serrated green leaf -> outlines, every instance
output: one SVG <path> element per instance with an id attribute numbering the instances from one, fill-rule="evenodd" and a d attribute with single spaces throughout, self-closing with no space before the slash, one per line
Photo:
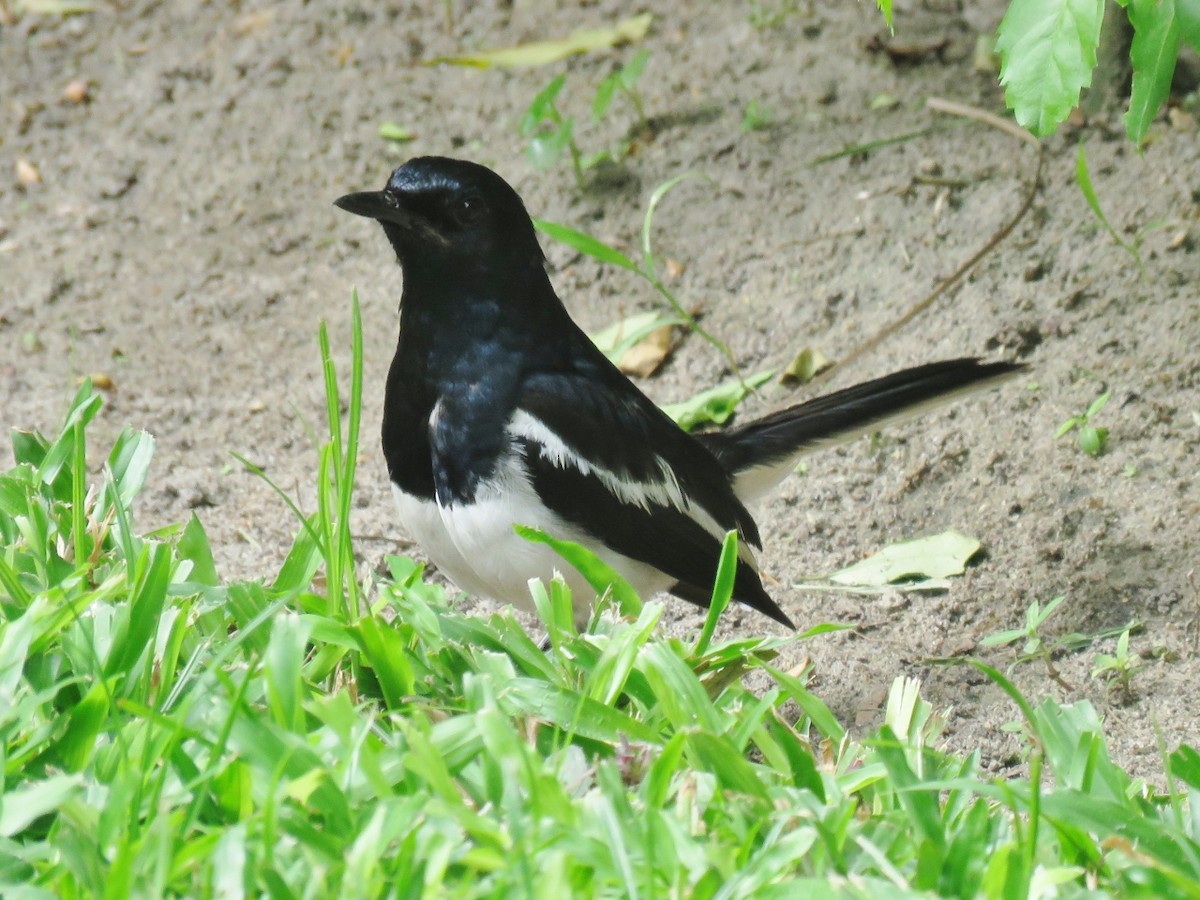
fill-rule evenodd
<path id="1" fill-rule="evenodd" d="M 1128 136 L 1140 149 L 1150 125 L 1169 94 L 1181 40 L 1181 36 L 1175 9 L 1175 0 L 1131 0 L 1127 11 L 1134 31 L 1130 52 L 1133 74 L 1129 108 L 1124 118 Z"/>
<path id="2" fill-rule="evenodd" d="M 1018 123 L 1043 137 L 1052 133 L 1078 103 L 1081 90 L 1089 85 L 1095 67 L 1104 7 L 1104 0 L 1013 0 L 999 27 L 996 47 L 1002 58 L 1000 81 L 1005 88 L 1005 102 L 1014 113 Z"/>

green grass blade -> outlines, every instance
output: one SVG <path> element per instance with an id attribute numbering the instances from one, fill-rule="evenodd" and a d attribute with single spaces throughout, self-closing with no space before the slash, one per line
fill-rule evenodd
<path id="1" fill-rule="evenodd" d="M 693 649 L 693 655 L 698 657 L 707 652 L 720 616 L 727 607 L 732 597 L 738 559 L 738 535 L 736 531 L 729 531 L 725 536 L 710 603 L 701 632 Z"/>

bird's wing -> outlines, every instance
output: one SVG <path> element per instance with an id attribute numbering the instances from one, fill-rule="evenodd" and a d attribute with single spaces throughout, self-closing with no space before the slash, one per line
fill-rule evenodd
<path id="1" fill-rule="evenodd" d="M 526 378 L 508 427 L 511 437 L 523 445 L 531 481 L 541 500 L 554 512 L 616 552 L 654 567 L 679 582 L 671 591 L 699 605 L 707 605 L 725 533 L 737 529 L 742 543 L 733 597 L 785 624 L 792 624 L 762 588 L 751 549 L 761 546 L 751 515 L 733 493 L 729 478 L 716 459 L 641 395 L 593 374 L 539 372 Z"/>

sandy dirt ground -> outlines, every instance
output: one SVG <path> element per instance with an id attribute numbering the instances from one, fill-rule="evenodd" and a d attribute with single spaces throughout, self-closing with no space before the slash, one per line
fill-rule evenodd
<path id="1" fill-rule="evenodd" d="M 391 168 L 413 154 L 463 155 L 496 168 L 522 192 L 531 211 L 632 250 L 653 188 L 685 170 L 706 173 L 669 194 L 654 223 L 658 252 L 679 263 L 670 285 L 733 350 L 743 370 L 785 365 L 802 346 L 844 359 L 969 259 L 1020 207 L 1036 168 L 1036 152 L 1004 132 L 928 111 L 933 96 L 1003 112 L 995 77 L 972 67 L 975 36 L 995 29 L 1003 3 L 897 2 L 898 58 L 878 49 L 888 38 L 872 4 L 843 0 L 808 3 L 425 2 L 292 4 L 99 0 L 95 13 L 64 19 L 22 15 L 10 2 L 0 44 L 0 429 L 55 429 L 81 375 L 112 379 L 92 437 L 98 449 L 128 425 L 152 431 L 159 451 L 137 514 L 144 528 L 201 516 L 226 577 L 270 578 L 296 527 L 280 500 L 230 456 L 240 452 L 311 506 L 317 462 L 311 437 L 324 409 L 316 330 L 327 319 L 345 371 L 351 289 L 358 288 L 366 326 L 365 434 L 354 520 L 365 567 L 404 547 L 377 442 L 384 376 L 394 343 L 401 278 L 381 233 L 331 206 L 342 192 L 381 187 Z M 1129 698 L 1090 675 L 1098 653 L 1113 652 L 1113 637 L 1055 656 L 1061 684 L 1037 661 L 1012 670 L 1030 696 L 1091 700 L 1105 717 L 1116 758 L 1150 777 L 1161 771 L 1157 743 L 1200 742 L 1197 568 L 1200 452 L 1200 139 L 1186 107 L 1159 121 L 1141 157 L 1124 139 L 1119 110 L 1112 104 L 1046 141 L 1042 187 L 1011 235 L 917 319 L 836 374 L 834 387 L 928 360 L 970 354 L 1027 361 L 1028 376 L 876 437 L 816 455 L 759 513 L 773 595 L 798 623 L 845 622 L 855 630 L 803 643 L 788 662 L 812 657 L 817 691 L 848 725 L 876 725 L 883 691 L 899 673 L 922 678 L 926 698 L 949 712 L 950 745 L 980 748 L 997 771 L 1020 764 L 1011 703 L 966 665 L 932 666 L 929 658 L 972 653 L 1007 668 L 1018 651 L 978 647 L 984 636 L 1019 625 L 1030 602 L 1067 598 L 1043 633 L 1094 632 L 1138 622 L 1130 645 L 1140 667 Z M 634 51 L 629 47 L 520 72 L 421 65 L 432 57 L 564 34 L 652 11 L 642 91 L 652 130 L 639 133 L 634 154 L 587 194 L 577 191 L 568 166 L 538 173 L 529 164 L 516 126 L 533 95 L 558 71 L 569 72 L 561 106 L 575 115 L 585 151 L 616 144 L 636 120 L 621 100 L 599 126 L 587 120 L 594 85 Z M 863 596 L 795 590 L 794 583 L 853 562 L 891 541 L 955 528 L 981 539 L 986 555 L 943 594 Z M 575 317 L 591 330 L 660 302 L 641 281 L 556 245 L 547 245 L 553 279 Z M 680 400 L 729 376 L 723 357 L 693 336 L 643 388 L 659 401 Z M 1092 459 L 1055 429 L 1107 389 L 1108 450 Z M 1144 277 L 1091 214 L 1075 181 L 1076 145 L 1083 140 L 1105 212 L 1125 241 L 1141 240 Z M 744 416 L 803 398 L 807 390 L 773 386 L 748 403 Z M 724 633 L 750 634 L 776 628 L 753 613 L 732 611 Z M 672 601 L 669 627 L 690 634 L 702 620 L 696 610 Z M 817 164 L 843 148 L 929 129 L 946 128 Z M 404 146 L 379 139 L 381 122 L 398 121 L 416 136 Z M 770 111 L 767 128 L 741 130 L 750 103 Z M 751 15 L 775 10 L 778 21 L 756 28 Z"/>

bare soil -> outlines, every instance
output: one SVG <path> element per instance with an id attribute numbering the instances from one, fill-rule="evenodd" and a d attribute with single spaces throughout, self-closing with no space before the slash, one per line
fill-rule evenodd
<path id="1" fill-rule="evenodd" d="M 516 126 L 531 98 L 558 70 L 570 71 L 562 105 L 576 116 L 585 151 L 614 144 L 635 122 L 621 101 L 600 126 L 587 121 L 592 89 L 630 49 L 575 58 L 550 69 L 508 71 L 420 65 L 439 55 L 561 35 L 641 11 L 615 2 L 176 3 L 135 0 L 65 19 L 16 14 L 0 27 L 0 428 L 54 430 L 82 375 L 112 379 L 93 437 L 98 449 L 128 425 L 153 432 L 159 452 L 138 512 L 142 528 L 201 517 L 226 577 L 268 578 L 278 567 L 297 525 L 270 490 L 231 458 L 242 453 L 311 505 L 323 400 L 316 327 L 327 320 L 346 371 L 351 289 L 358 288 L 366 324 L 365 432 L 354 524 L 367 566 L 404 547 L 375 436 L 394 337 L 401 278 L 381 233 L 331 206 L 342 192 L 382 186 L 391 168 L 412 154 L 463 155 L 496 168 L 521 191 L 532 213 L 634 248 L 648 196 L 662 181 L 690 169 L 708 174 L 671 192 L 654 222 L 658 251 L 680 265 L 671 287 L 732 347 L 743 370 L 784 365 L 805 345 L 843 359 L 971 257 L 1018 209 L 1035 170 L 1036 153 L 1001 130 L 928 112 L 931 95 L 1002 112 L 995 76 L 972 68 L 974 37 L 996 28 L 1004 3 L 897 3 L 898 41 L 919 52 L 897 59 L 871 47 L 888 38 L 871 4 L 834 0 L 805 4 L 766 29 L 751 25 L 752 3 L 653 3 L 649 64 L 641 85 L 653 129 L 639 131 L 634 155 L 581 195 L 567 167 L 536 173 L 526 160 Z M 1066 596 L 1045 636 L 1139 624 L 1131 645 L 1140 665 L 1129 698 L 1090 674 L 1098 653 L 1114 651 L 1112 637 L 1055 658 L 1061 685 L 1037 662 L 1015 667 L 1013 677 L 1033 698 L 1090 699 L 1106 718 L 1115 757 L 1142 774 L 1161 772 L 1156 741 L 1200 743 L 1197 556 L 1200 509 L 1200 253 L 1200 142 L 1187 112 L 1160 121 L 1141 157 L 1124 140 L 1118 109 L 1104 109 L 1046 141 L 1043 185 L 1015 231 L 930 309 L 830 380 L 834 387 L 932 359 L 977 354 L 1028 361 L 1029 376 L 882 434 L 817 456 L 759 511 L 774 596 L 798 623 L 848 622 L 855 630 L 801 644 L 787 664 L 812 657 L 819 692 L 847 724 L 874 726 L 885 687 L 899 674 L 922 678 L 926 698 L 950 712 L 950 744 L 982 749 L 997 769 L 1019 764 L 1010 701 L 966 665 L 930 665 L 929 658 L 974 653 L 1004 668 L 1019 648 L 980 649 L 982 637 L 1020 624 L 1030 602 Z M 888 542 L 953 527 L 981 539 L 987 554 L 944 594 L 869 597 L 799 591 L 792 584 L 857 560 Z M 639 280 L 550 244 L 552 277 L 575 317 L 592 329 L 659 302 Z M 722 356 L 693 336 L 643 389 L 660 401 L 679 400 L 728 376 Z M 1075 181 L 1076 144 L 1084 140 L 1100 200 L 1124 240 L 1141 239 L 1145 277 L 1093 218 Z M 1055 429 L 1106 389 L 1113 393 L 1098 422 L 1110 429 L 1108 450 L 1092 459 Z M 815 165 L 824 154 L 933 127 L 947 128 Z M 807 393 L 775 386 L 750 402 L 745 414 L 764 411 Z M 723 627 L 732 635 L 776 628 L 767 620 L 735 609 Z M 771 111 L 769 128 L 742 132 L 743 112 L 753 100 Z M 380 140 L 377 126 L 391 119 L 417 135 L 403 147 Z M 671 629 L 697 629 L 700 613 L 673 600 Z M 83 103 L 62 96 L 75 79 L 88 85 Z"/>

